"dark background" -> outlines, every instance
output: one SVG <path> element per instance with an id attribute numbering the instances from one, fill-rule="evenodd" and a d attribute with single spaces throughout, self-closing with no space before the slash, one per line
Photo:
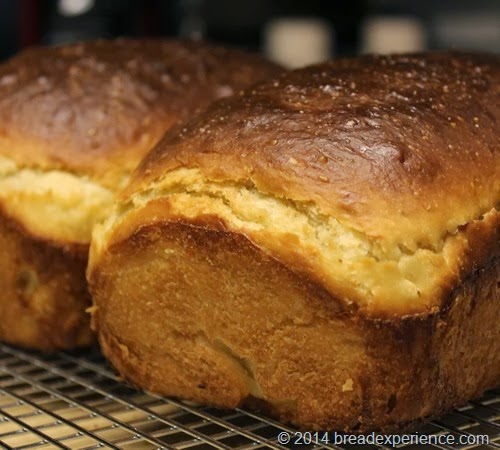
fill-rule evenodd
<path id="1" fill-rule="evenodd" d="M 455 48 L 500 52 L 500 0 L 417 0 L 365 0 L 333 1 L 309 0 L 305 1 L 265 0 L 93 0 L 0 0 L 0 60 L 7 58 L 26 46 L 41 44 L 54 44 L 101 37 L 131 36 L 135 37 L 152 36 L 202 36 L 214 41 L 253 50 L 267 50 L 266 31 L 273 20 L 281 18 L 306 19 L 318 19 L 327 24 L 331 39 L 328 52 L 329 56 L 350 55 L 361 52 L 366 45 L 365 24 L 375 17 L 389 19 L 408 18 L 416 24 L 423 38 L 422 48 L 436 49 Z M 395 42 L 399 41 L 397 37 L 390 37 Z"/>

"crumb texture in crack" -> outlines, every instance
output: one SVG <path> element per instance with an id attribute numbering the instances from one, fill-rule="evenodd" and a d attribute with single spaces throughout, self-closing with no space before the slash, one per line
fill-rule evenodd
<path id="1" fill-rule="evenodd" d="M 107 240 L 129 214 L 147 207 L 148 203 L 160 199 L 167 199 L 171 216 L 194 220 L 208 213 L 217 216 L 234 232 L 243 234 L 265 252 L 279 259 L 293 269 L 313 276 L 315 280 L 326 285 L 334 296 L 349 304 L 355 303 L 368 311 L 382 309 L 396 312 L 418 313 L 429 312 L 440 306 L 439 301 L 446 288 L 447 280 L 457 273 L 456 248 L 461 245 L 463 224 L 452 230 L 442 229 L 438 240 L 432 242 L 409 238 L 403 242 L 394 241 L 391 235 L 387 240 L 382 228 L 379 235 L 373 235 L 349 222 L 324 212 L 312 201 L 304 202 L 261 192 L 248 182 L 220 182 L 206 179 L 197 169 L 180 169 L 171 172 L 120 204 L 113 215 L 95 234 L 96 246 L 104 251 Z M 471 222 L 497 213 L 493 207 L 493 211 L 482 211 Z"/>

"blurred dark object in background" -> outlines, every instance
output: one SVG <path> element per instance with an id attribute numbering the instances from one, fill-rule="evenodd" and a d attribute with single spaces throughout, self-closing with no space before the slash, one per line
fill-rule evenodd
<path id="1" fill-rule="evenodd" d="M 0 0 L 0 60 L 5 58 L 11 55 L 17 51 L 21 45 L 19 37 L 20 31 L 18 21 L 19 14 L 18 9 L 19 3 L 13 0 Z"/>
<path id="2" fill-rule="evenodd" d="M 256 51 L 260 50 L 288 65 L 295 66 L 334 56 L 355 54 L 361 52 L 376 52 L 380 53 L 429 49 L 456 48 L 500 52 L 500 0 L 447 0 L 438 2 L 434 0 L 361 0 L 339 1 L 317 0 L 51 0 L 0 0 L 0 60 L 29 45 L 46 44 L 51 45 L 90 39 L 122 36 L 141 37 L 177 36 L 204 37 L 214 41 Z"/>

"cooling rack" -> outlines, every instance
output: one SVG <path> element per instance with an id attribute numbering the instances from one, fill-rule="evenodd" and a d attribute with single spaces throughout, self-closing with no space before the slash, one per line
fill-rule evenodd
<path id="1" fill-rule="evenodd" d="M 173 449 L 205 450 L 214 449 L 280 449 L 299 448 L 304 450 L 325 448 L 354 450 L 359 449 L 367 450 L 401 448 L 410 449 L 500 449 L 500 390 L 490 391 L 482 398 L 436 421 L 430 422 L 417 431 L 422 434 L 453 435 L 458 443 L 461 435 L 470 444 L 454 445 L 402 445 L 396 446 L 352 445 L 340 446 L 332 444 L 308 445 L 280 444 L 278 437 L 281 432 L 295 433 L 293 429 L 282 425 L 266 417 L 244 410 L 220 410 L 188 404 L 137 391 L 120 382 L 106 363 L 97 349 L 85 352 L 48 355 L 23 351 L 0 343 L 0 448 L 45 450 L 52 449 L 122 449 L 126 450 Z M 475 436 L 487 436 L 489 443 L 470 443 Z"/>

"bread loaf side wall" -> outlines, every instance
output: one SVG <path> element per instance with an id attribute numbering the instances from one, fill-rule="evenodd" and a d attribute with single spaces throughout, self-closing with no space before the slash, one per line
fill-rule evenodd
<path id="1" fill-rule="evenodd" d="M 0 210 L 0 288 L 2 292 L 0 299 L 0 340 L 11 344 L 48 351 L 86 346 L 93 342 L 95 338 L 89 326 L 89 318 L 86 310 L 90 305 L 90 299 L 84 274 L 87 260 L 86 246 L 73 245 L 61 246 L 34 237 Z"/>
<path id="2" fill-rule="evenodd" d="M 446 308 L 438 313 L 403 317 L 391 320 L 377 320 L 365 318 L 344 306 L 321 286 L 287 267 L 258 248 L 245 237 L 227 230 L 215 218 L 211 223 L 203 219 L 193 223 L 182 221 L 160 222 L 140 229 L 127 239 L 113 246 L 90 277 L 91 289 L 96 292 L 93 321 L 105 354 L 125 378 L 142 387 L 163 394 L 228 408 L 256 403 L 281 419 L 305 429 L 382 430 L 401 429 L 415 422 L 450 409 L 494 386 L 500 381 L 500 331 L 497 321 L 500 310 L 498 280 L 500 268 L 498 258 L 475 272 L 451 295 Z"/>

